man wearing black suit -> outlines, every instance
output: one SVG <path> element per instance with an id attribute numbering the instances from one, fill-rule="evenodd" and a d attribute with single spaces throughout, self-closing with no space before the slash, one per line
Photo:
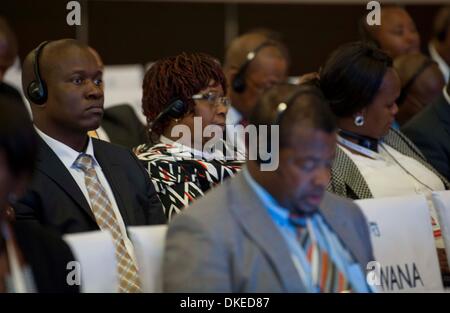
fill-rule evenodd
<path id="1" fill-rule="evenodd" d="M 70 233 L 103 229 L 111 232 L 116 246 L 116 255 L 125 256 L 129 267 L 135 266 L 133 247 L 126 232 L 126 226 L 131 225 L 163 224 L 165 220 L 161 205 L 146 172 L 131 151 L 87 136 L 87 132 L 98 128 L 102 120 L 104 99 L 103 94 L 102 71 L 89 47 L 73 39 L 65 39 L 42 44 L 27 56 L 24 62 L 22 76 L 23 87 L 31 104 L 35 127 L 41 141 L 36 174 L 25 197 L 21 199 L 15 209 L 18 220 L 35 220 L 62 233 Z M 139 283 L 137 278 L 128 285 L 121 273 L 119 256 L 119 282 L 121 291 L 139 291 Z M 136 277 L 135 267 L 132 276 Z"/>
<path id="2" fill-rule="evenodd" d="M 78 183 L 71 175 L 59 157 L 45 141 L 41 140 L 40 150 L 38 156 L 37 171 L 30 187 L 25 197 L 20 200 L 16 209 L 17 219 L 36 219 L 41 223 L 54 228 L 62 234 L 98 230 L 99 228 L 89 203 Z M 144 225 L 165 223 L 165 218 L 162 214 L 162 208 L 152 185 L 148 183 L 146 174 L 131 152 L 126 149 L 92 138 L 92 150 L 113 194 L 124 225 Z M 37 132 L 42 136 L 42 132 Z"/>
<path id="3" fill-rule="evenodd" d="M 433 167 L 442 175 L 450 180 L 450 95 L 450 83 L 444 89 L 441 95 L 437 98 L 435 102 L 429 105 L 411 120 L 401 128 L 402 132 L 408 136 L 419 148 Z"/>

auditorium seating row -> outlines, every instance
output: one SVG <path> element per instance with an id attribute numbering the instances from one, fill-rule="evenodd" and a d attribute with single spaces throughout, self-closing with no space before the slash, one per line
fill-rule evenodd
<path id="1" fill-rule="evenodd" d="M 415 196 L 362 200 L 357 201 L 367 219 L 373 246 L 376 263 L 368 264 L 367 271 L 367 281 L 379 292 L 446 292 L 443 288 L 436 247 L 446 248 L 449 261 L 450 241 L 450 191 L 432 193 L 430 200 L 420 195 Z M 86 233 L 66 235 L 65 239 L 71 247 L 79 263 L 74 269 L 81 273 L 81 284 L 83 292 L 115 292 L 117 288 L 117 276 L 110 274 L 116 272 L 114 249 L 111 236 L 107 233 L 98 231 Z M 162 292 L 161 270 L 167 226 L 140 226 L 128 228 L 130 238 L 135 248 L 135 253 L 140 272 L 142 288 L 144 292 Z M 435 240 L 431 221 L 440 225 L 442 239 Z"/>

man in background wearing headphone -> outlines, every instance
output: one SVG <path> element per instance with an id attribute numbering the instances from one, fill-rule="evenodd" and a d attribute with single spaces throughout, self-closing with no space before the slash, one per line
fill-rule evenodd
<path id="1" fill-rule="evenodd" d="M 441 71 L 444 76 L 445 82 L 448 83 L 450 74 L 450 30 L 450 6 L 447 6 L 440 9 L 437 14 L 434 21 L 433 30 L 433 36 L 428 46 L 428 51 L 431 58 L 438 63 L 439 67 Z"/>
<path id="2" fill-rule="evenodd" d="M 370 44 L 382 50 L 388 54 L 394 59 L 405 54 L 416 53 L 420 53 L 420 35 L 417 29 L 414 21 L 404 7 L 396 4 L 387 4 L 382 6 L 381 11 L 381 25 L 368 25 L 365 14 L 359 21 L 358 28 L 362 41 Z"/>
<path id="3" fill-rule="evenodd" d="M 98 128 L 102 119 L 104 98 L 103 93 L 102 69 L 88 46 L 73 39 L 64 39 L 51 42 L 43 42 L 36 50 L 29 53 L 23 64 L 22 79 L 23 90 L 31 104 L 34 125 L 40 139 L 40 150 L 38 156 L 37 169 L 27 195 L 15 205 L 17 219 L 34 220 L 63 234 L 98 230 L 109 231 L 113 237 L 118 263 L 119 292 L 140 292 L 140 283 L 132 245 L 126 232 L 126 225 L 143 225 L 164 223 L 165 219 L 159 200 L 145 170 L 131 151 L 88 136 L 87 132 Z"/>
<path id="4" fill-rule="evenodd" d="M 169 224 L 163 268 L 163 289 L 168 292 L 340 292 L 348 291 L 367 292 L 372 289 L 366 284 L 365 271 L 368 262 L 374 260 L 367 222 L 359 208 L 353 202 L 324 192 L 331 176 L 331 167 L 336 147 L 336 122 L 321 92 L 317 87 L 307 86 L 303 87 L 280 85 L 272 88 L 263 95 L 258 103 L 260 109 L 251 114 L 250 122 L 256 125 L 279 126 L 280 144 L 278 151 L 272 151 L 272 157 L 277 157 L 279 166 L 273 171 L 262 171 L 262 160 L 248 160 L 246 166 L 238 175 L 225 181 L 198 200 Z"/>
<path id="5" fill-rule="evenodd" d="M 255 108 L 256 103 L 263 92 L 272 86 L 285 81 L 287 77 L 289 61 L 287 49 L 280 41 L 272 39 L 266 34 L 262 32 L 252 32 L 243 35 L 233 40 L 226 52 L 224 64 L 224 72 L 226 76 L 228 84 L 228 96 L 231 100 L 231 106 L 228 112 L 226 122 L 227 126 L 226 130 L 227 138 L 232 145 L 236 146 L 239 151 L 245 154 L 245 139 L 238 136 L 236 141 L 233 140 L 234 132 L 234 126 L 240 124 L 244 126 L 248 126 L 248 119 L 250 115 Z"/>

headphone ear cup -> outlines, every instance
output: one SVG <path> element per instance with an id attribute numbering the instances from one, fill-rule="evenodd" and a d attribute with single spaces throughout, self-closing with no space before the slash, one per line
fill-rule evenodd
<path id="1" fill-rule="evenodd" d="M 28 85 L 27 92 L 29 98 L 34 104 L 41 105 L 47 101 L 47 89 L 45 84 L 42 80 L 40 85 L 37 81 L 33 81 Z"/>
<path id="2" fill-rule="evenodd" d="M 180 118 L 187 113 L 188 106 L 180 99 L 178 99 L 173 102 L 172 102 L 170 111 L 168 113 L 169 116 L 176 119 Z"/>
<path id="3" fill-rule="evenodd" d="M 374 38 L 371 38 L 366 41 L 366 42 L 370 47 L 378 49 L 381 49 L 381 46 L 378 41 Z"/>
<path id="4" fill-rule="evenodd" d="M 242 93 L 244 92 L 246 88 L 245 79 L 243 76 L 244 75 L 237 74 L 233 80 L 232 84 L 233 90 L 237 93 Z"/>

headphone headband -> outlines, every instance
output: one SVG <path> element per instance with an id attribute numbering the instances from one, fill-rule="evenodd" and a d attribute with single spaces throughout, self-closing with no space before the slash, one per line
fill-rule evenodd
<path id="1" fill-rule="evenodd" d="M 277 109 L 277 117 L 274 122 L 275 124 L 273 125 L 277 125 L 281 126 L 281 122 L 283 117 L 288 109 L 288 108 L 292 106 L 296 99 L 302 95 L 307 94 L 313 94 L 321 98 L 324 98 L 321 94 L 316 91 L 318 91 L 317 87 L 310 85 L 312 86 L 303 86 L 294 91 L 287 99 L 285 102 L 282 102 L 278 104 Z"/>
<path id="2" fill-rule="evenodd" d="M 240 66 L 238 71 L 235 76 L 232 83 L 233 90 L 238 93 L 242 93 L 246 90 L 245 75 L 247 69 L 251 63 L 256 57 L 259 51 L 266 47 L 271 46 L 277 46 L 277 43 L 273 41 L 268 40 L 263 42 L 254 49 L 251 51 L 247 53 L 245 62 Z"/>
<path id="3" fill-rule="evenodd" d="M 317 96 L 323 98 L 317 87 L 313 86 L 303 86 L 301 87 L 297 87 L 293 93 L 287 97 L 286 101 L 280 102 L 277 106 L 276 111 L 277 109 L 277 114 L 275 119 L 271 123 L 268 128 L 267 139 L 267 143 L 266 148 L 269 153 L 277 153 L 270 150 L 271 145 L 272 135 L 270 129 L 271 125 L 278 125 L 281 130 L 281 123 L 283 118 L 290 107 L 292 107 L 296 99 L 302 95 L 308 94 L 312 94 Z M 267 160 L 261 160 L 258 153 L 257 161 L 260 163 L 271 163 L 271 157 Z M 281 132 L 278 134 L 281 135 Z"/>
<path id="4" fill-rule="evenodd" d="M 44 48 L 50 41 L 44 41 L 35 49 L 33 62 L 33 66 L 35 79 L 31 81 L 26 90 L 29 100 L 35 104 L 40 105 L 46 102 L 48 94 L 47 95 L 47 90 L 45 82 L 42 78 L 40 72 L 39 58 Z"/>

